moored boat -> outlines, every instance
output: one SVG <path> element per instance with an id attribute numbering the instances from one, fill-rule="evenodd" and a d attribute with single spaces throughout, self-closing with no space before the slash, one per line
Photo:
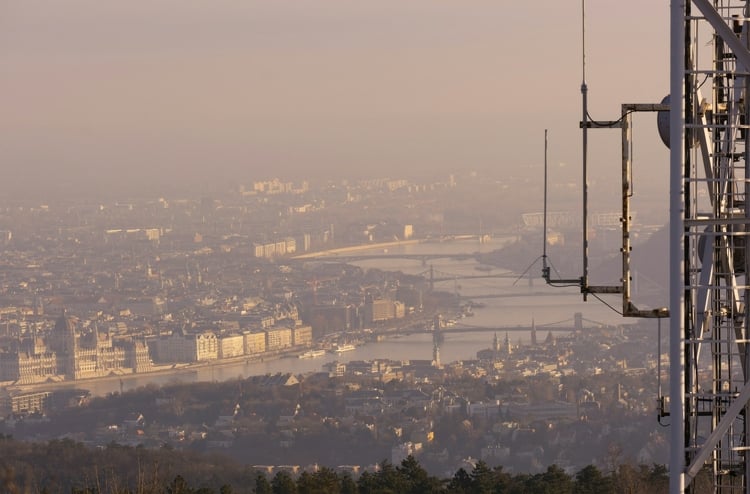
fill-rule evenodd
<path id="1" fill-rule="evenodd" d="M 352 344 L 341 344 L 343 345 L 339 345 L 335 346 L 332 350 L 334 354 L 335 353 L 339 354 L 350 351 L 354 350 L 357 348 Z"/>
<path id="2" fill-rule="evenodd" d="M 298 358 L 302 359 L 309 358 L 314 358 L 319 357 L 325 355 L 325 350 L 320 349 L 322 350 L 309 350 L 299 355 Z"/>

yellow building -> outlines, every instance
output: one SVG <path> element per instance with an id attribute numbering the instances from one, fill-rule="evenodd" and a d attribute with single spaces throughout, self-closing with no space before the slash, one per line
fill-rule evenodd
<path id="1" fill-rule="evenodd" d="M 248 355 L 266 352 L 266 334 L 262 331 L 246 331 L 243 333 L 244 343 L 244 353 Z"/>
<path id="2" fill-rule="evenodd" d="M 220 337 L 219 340 L 219 358 L 229 358 L 245 355 L 245 337 L 241 334 L 228 334 Z"/>
<path id="3" fill-rule="evenodd" d="M 292 333 L 292 342 L 293 346 L 298 346 L 311 347 L 313 343 L 312 331 L 312 327 L 308 325 L 300 326 L 293 328 Z"/>
<path id="4" fill-rule="evenodd" d="M 206 331 L 194 335 L 188 339 L 189 350 L 192 361 L 199 361 L 216 360 L 219 356 L 219 346 L 217 336 L 211 331 Z"/>
<path id="5" fill-rule="evenodd" d="M 282 327 L 274 327 L 266 330 L 266 347 L 267 351 L 281 350 L 292 346 L 292 331 L 290 328 Z"/>

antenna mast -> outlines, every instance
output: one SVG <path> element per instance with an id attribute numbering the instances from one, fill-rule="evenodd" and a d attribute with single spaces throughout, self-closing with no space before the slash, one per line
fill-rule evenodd
<path id="1" fill-rule="evenodd" d="M 548 163 L 547 159 L 548 149 L 548 142 L 547 138 L 548 130 L 545 128 L 544 135 L 544 186 L 543 199 L 544 197 L 543 206 L 543 232 L 542 239 L 543 243 L 542 256 L 542 276 L 548 283 L 550 278 L 550 269 L 547 263 L 547 201 L 548 179 Z"/>
<path id="2" fill-rule="evenodd" d="M 582 81 L 581 85 L 582 105 L 582 176 L 582 264 L 581 291 L 583 295 L 583 300 L 587 300 L 588 276 L 588 191 L 587 168 L 588 118 L 587 98 L 588 90 L 586 82 L 585 61 L 585 0 L 581 0 L 581 24 L 582 46 Z"/>
<path id="3" fill-rule="evenodd" d="M 580 125 L 582 133 L 582 274 L 579 278 L 571 279 L 551 279 L 550 270 L 547 263 L 546 248 L 547 232 L 546 228 L 547 212 L 547 133 L 545 129 L 545 180 L 544 203 L 544 227 L 543 267 L 542 276 L 549 285 L 565 286 L 579 286 L 585 302 L 588 294 L 605 293 L 612 294 L 623 293 L 623 286 L 590 286 L 588 280 L 588 191 L 587 164 L 588 128 L 603 126 L 609 128 L 616 127 L 617 122 L 602 125 L 601 123 L 589 122 L 587 102 L 588 91 L 586 82 L 585 67 L 585 0 L 581 0 L 582 40 L 582 81 L 581 85 L 582 105 L 582 118 Z"/>
<path id="4" fill-rule="evenodd" d="M 579 286 L 584 300 L 591 294 L 622 294 L 622 315 L 626 317 L 653 318 L 668 317 L 669 311 L 665 308 L 641 310 L 634 305 L 631 298 L 631 278 L 630 263 L 631 249 L 630 236 L 631 220 L 630 201 L 633 194 L 632 177 L 632 159 L 630 151 L 632 144 L 631 119 L 634 112 L 663 112 L 668 110 L 670 106 L 663 104 L 622 104 L 620 119 L 608 121 L 594 121 L 589 117 L 587 97 L 588 92 L 585 73 L 585 0 L 582 0 L 582 82 L 581 86 L 582 102 L 582 118 L 580 125 L 582 132 L 582 168 L 583 172 L 582 195 L 582 276 L 576 279 L 551 279 L 546 252 L 547 188 L 547 133 L 545 129 L 545 178 L 544 201 L 544 245 L 542 258 L 543 262 L 542 276 L 549 285 L 558 286 Z M 588 261 L 588 187 L 587 170 L 588 148 L 588 129 L 621 129 L 622 139 L 622 214 L 620 218 L 622 229 L 622 277 L 619 285 L 605 285 L 595 286 L 589 284 Z"/>
<path id="5" fill-rule="evenodd" d="M 672 425 L 670 467 L 670 492 L 678 493 L 691 488 L 696 476 L 707 467 L 711 473 L 714 493 L 750 492 L 750 279 L 750 256 L 747 250 L 750 219 L 750 148 L 747 143 L 750 118 L 748 87 L 750 77 L 749 0 L 693 0 L 689 2 L 673 1 L 671 6 L 670 127 L 670 302 L 672 317 L 670 325 L 670 413 Z"/>

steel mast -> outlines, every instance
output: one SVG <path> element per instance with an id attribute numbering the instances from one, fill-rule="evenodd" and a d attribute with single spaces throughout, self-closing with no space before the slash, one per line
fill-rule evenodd
<path id="1" fill-rule="evenodd" d="M 750 56 L 748 40 L 748 0 L 671 0 L 670 163 L 670 417 L 671 421 L 670 492 L 674 494 L 694 490 L 699 473 L 713 484 L 713 492 L 732 493 L 750 492 L 750 406 L 750 361 L 748 325 L 750 318 L 749 257 L 745 250 L 750 213 L 747 202 L 750 185 L 750 151 L 746 142 L 750 111 L 747 96 Z"/>

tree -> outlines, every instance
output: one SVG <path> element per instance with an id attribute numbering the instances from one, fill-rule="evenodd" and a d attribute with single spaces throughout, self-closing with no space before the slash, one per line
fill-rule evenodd
<path id="1" fill-rule="evenodd" d="M 380 471 L 373 474 L 366 472 L 361 475 L 357 484 L 360 494 L 398 494 L 406 492 L 407 484 L 404 478 L 389 460 L 384 460 L 379 464 Z"/>
<path id="2" fill-rule="evenodd" d="M 612 476 L 613 488 L 614 492 L 622 492 L 626 493 L 635 492 L 647 492 L 646 487 L 648 484 L 646 478 L 649 471 L 648 467 L 642 465 L 637 468 L 629 463 L 620 464 L 616 473 Z"/>
<path id="3" fill-rule="evenodd" d="M 380 464 L 380 471 L 376 474 L 377 484 L 379 491 L 377 492 L 388 493 L 400 493 L 406 491 L 406 484 L 405 480 L 400 473 L 391 462 L 387 460 L 383 460 Z"/>
<path id="4" fill-rule="evenodd" d="M 402 492 L 412 494 L 424 494 L 438 492 L 441 486 L 438 479 L 430 476 L 427 472 L 417 461 L 412 455 L 410 455 L 402 461 L 401 466 L 397 467 L 396 470 L 402 478 L 402 482 L 405 484 Z"/>
<path id="5" fill-rule="evenodd" d="M 447 488 L 448 492 L 456 494 L 471 494 L 473 487 L 473 478 L 468 474 L 464 468 L 460 468 L 454 475 L 448 484 Z"/>
<path id="6" fill-rule="evenodd" d="M 513 479 L 511 475 L 503 471 L 503 466 L 496 466 L 493 470 L 494 492 L 508 492 L 513 484 Z"/>
<path id="7" fill-rule="evenodd" d="M 297 478 L 297 490 L 299 494 L 312 494 L 317 492 L 315 482 L 311 474 L 305 471 Z"/>
<path id="8" fill-rule="evenodd" d="M 365 470 L 360 476 L 356 484 L 357 485 L 357 489 L 360 494 L 371 494 L 377 491 L 377 487 L 376 483 L 377 481 L 375 475 Z"/>
<path id="9" fill-rule="evenodd" d="M 255 479 L 255 494 L 273 494 L 273 490 L 271 484 L 263 473 L 258 472 Z"/>
<path id="10" fill-rule="evenodd" d="M 590 465 L 582 469 L 576 475 L 573 493 L 578 494 L 604 494 L 614 492 L 614 485 L 610 477 L 605 477 L 597 467 Z"/>
<path id="11" fill-rule="evenodd" d="M 313 491 L 316 494 L 339 494 L 341 491 L 341 486 L 338 475 L 331 469 L 326 467 L 322 467 L 312 475 L 314 482 L 314 484 L 317 490 Z"/>
<path id="12" fill-rule="evenodd" d="M 481 460 L 477 462 L 470 475 L 471 479 L 472 492 L 478 494 L 491 493 L 494 489 L 494 476 L 492 471 L 484 461 Z"/>
<path id="13" fill-rule="evenodd" d="M 297 480 L 297 489 L 299 494 L 338 494 L 342 491 L 338 476 L 334 471 L 326 467 L 324 467 L 311 474 L 307 472 L 303 472 Z"/>
<path id="14" fill-rule="evenodd" d="M 186 480 L 180 475 L 177 475 L 167 489 L 167 494 L 191 494 L 193 491 L 189 487 Z"/>
<path id="15" fill-rule="evenodd" d="M 295 482 L 292 478 L 290 474 L 284 471 L 279 471 L 274 477 L 271 482 L 271 485 L 273 494 L 297 494 L 297 486 Z"/>
<path id="16" fill-rule="evenodd" d="M 358 489 L 357 484 L 353 479 L 349 473 L 344 473 L 341 479 L 341 494 L 358 494 L 359 490 Z"/>
<path id="17" fill-rule="evenodd" d="M 669 473 L 667 469 L 664 465 L 653 464 L 649 472 L 648 479 L 649 485 L 653 486 L 657 486 L 661 487 L 665 489 L 669 487 Z M 703 473 L 708 469 L 704 466 Z M 696 481 L 701 477 L 700 473 Z"/>
<path id="18" fill-rule="evenodd" d="M 546 472 L 531 476 L 526 483 L 527 492 L 532 492 L 536 494 L 572 494 L 574 483 L 570 476 L 563 471 L 558 465 L 550 465 Z"/>

